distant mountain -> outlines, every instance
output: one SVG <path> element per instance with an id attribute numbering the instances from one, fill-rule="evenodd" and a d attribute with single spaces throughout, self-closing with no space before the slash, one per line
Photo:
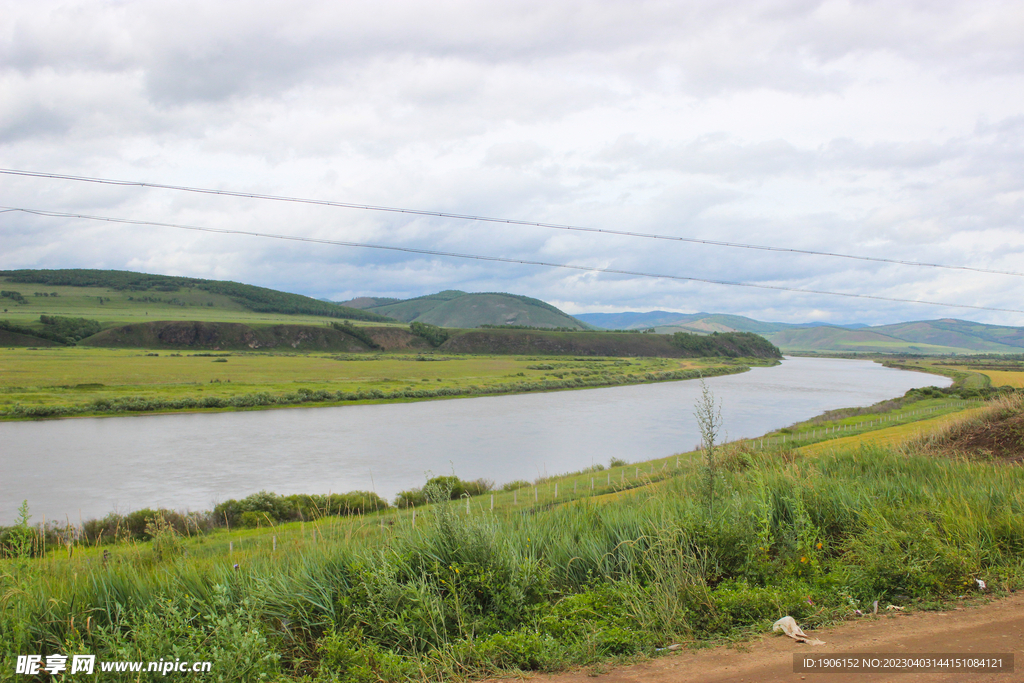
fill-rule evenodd
<path id="1" fill-rule="evenodd" d="M 704 313 L 685 314 L 662 311 L 641 312 L 629 312 L 609 314 L 601 313 L 577 314 L 575 318 L 602 329 L 641 329 L 656 328 L 658 332 L 668 332 L 683 331 L 701 333 L 741 331 L 753 332 L 759 334 L 768 334 L 787 329 L 824 326 L 831 324 L 816 322 L 795 324 L 762 322 L 742 316 Z M 856 329 L 867 327 L 863 323 L 837 326 L 849 329 Z"/>
<path id="2" fill-rule="evenodd" d="M 785 352 L 858 353 L 967 354 L 976 353 L 1024 353 L 1024 328 L 989 325 L 953 319 L 911 322 L 871 327 L 861 324 L 839 325 L 815 322 L 796 324 L 764 322 L 741 316 L 703 313 L 683 314 L 660 311 L 609 314 L 597 313 L 576 315 L 578 319 L 603 329 L 644 329 L 654 327 L 660 334 L 680 331 L 707 334 L 715 332 L 753 332 L 764 336 Z"/>
<path id="3" fill-rule="evenodd" d="M 366 307 L 366 311 L 382 315 L 405 322 L 420 322 L 444 327 L 465 328 L 477 328 L 485 325 L 551 328 L 587 329 L 587 325 L 547 303 L 530 297 L 504 293 L 468 293 L 456 290 L 448 290 L 439 293 L 372 307 Z"/>

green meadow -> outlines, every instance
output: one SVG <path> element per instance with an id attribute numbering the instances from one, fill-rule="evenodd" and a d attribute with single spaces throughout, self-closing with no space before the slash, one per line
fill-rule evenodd
<path id="1" fill-rule="evenodd" d="M 128 411 L 208 410 L 275 405 L 313 405 L 390 400 L 407 400 L 628 384 L 743 371 L 754 361 L 721 359 L 588 358 L 414 354 L 352 354 L 122 350 L 78 347 L 0 349 L 0 417 L 37 417 L 110 413 L 113 405 L 125 405 Z"/>

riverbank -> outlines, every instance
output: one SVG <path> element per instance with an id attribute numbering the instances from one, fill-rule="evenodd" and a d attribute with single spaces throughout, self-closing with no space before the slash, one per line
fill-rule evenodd
<path id="1" fill-rule="evenodd" d="M 188 539 L 154 525 L 154 541 L 87 548 L 70 541 L 41 559 L 3 562 L 7 601 L 0 665 L 13 667 L 12 653 L 93 653 L 101 660 L 177 658 L 212 661 L 223 680 L 255 680 L 262 674 L 277 680 L 445 680 L 546 671 L 648 657 L 670 642 L 692 646 L 765 633 L 775 619 L 787 613 L 807 628 L 819 628 L 869 610 L 874 600 L 908 609 L 934 609 L 959 595 L 977 592 L 978 579 L 995 595 L 1018 589 L 1024 578 L 1024 481 L 1021 469 L 943 453 L 875 447 L 813 454 L 791 449 L 753 449 L 749 442 L 722 449 L 713 498 L 704 495 L 704 460 L 699 452 L 581 473 L 431 507 L 220 532 Z M 981 423 L 1021 410 L 1019 397 L 991 407 Z M 611 495 L 596 489 L 617 484 Z"/>
<path id="2" fill-rule="evenodd" d="M 532 356 L 464 356 L 445 354 L 360 354 L 178 353 L 72 348 L 0 349 L 0 420 L 143 413 L 209 412 L 303 406 L 395 402 L 550 391 L 682 380 L 743 372 L 753 366 L 762 367 L 777 364 L 776 360 L 757 359 L 575 358 Z"/>

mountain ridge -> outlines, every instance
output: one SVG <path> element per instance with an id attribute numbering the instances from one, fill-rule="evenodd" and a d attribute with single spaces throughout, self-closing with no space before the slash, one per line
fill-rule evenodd
<path id="1" fill-rule="evenodd" d="M 628 323 L 617 329 L 639 329 L 653 327 L 659 334 L 679 331 L 702 333 L 740 331 L 761 334 L 784 351 L 799 352 L 953 354 L 972 353 L 1024 353 L 1024 328 L 993 325 L 950 318 L 913 321 L 875 326 L 856 324 L 763 322 L 742 316 L 704 313 L 682 314 L 663 311 L 611 313 L 577 314 L 577 319 L 602 328 L 602 323 Z"/>

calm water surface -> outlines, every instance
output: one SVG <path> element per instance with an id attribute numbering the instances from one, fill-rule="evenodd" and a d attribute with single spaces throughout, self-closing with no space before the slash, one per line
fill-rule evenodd
<path id="1" fill-rule="evenodd" d="M 0 423 L 0 524 L 11 524 L 22 499 L 28 499 L 34 521 L 69 518 L 73 521 L 146 507 L 209 509 L 217 502 L 265 489 L 282 494 L 374 490 L 389 500 L 400 490 L 423 484 L 427 475 L 455 473 L 464 479 L 487 478 L 499 483 L 573 471 L 617 457 L 634 462 L 692 449 L 700 441 L 692 410 L 700 389 L 696 380 L 624 387 L 412 403 L 211 414 L 190 414 Z M 869 361 L 793 358 L 776 367 L 707 380 L 720 404 L 728 439 L 753 437 L 836 408 L 869 405 L 923 385 L 949 386 L 947 378 L 886 368 Z"/>

